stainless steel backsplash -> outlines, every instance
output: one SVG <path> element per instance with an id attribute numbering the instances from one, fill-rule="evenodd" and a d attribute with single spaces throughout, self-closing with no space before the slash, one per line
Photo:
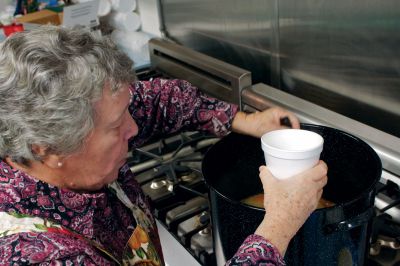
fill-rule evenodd
<path id="1" fill-rule="evenodd" d="M 251 71 L 253 83 L 263 82 L 277 88 L 359 121 L 400 138 L 400 2 L 396 0 L 337 0 L 333 1 L 309 0 L 160 0 L 163 29 L 166 36 L 188 47 Z"/>

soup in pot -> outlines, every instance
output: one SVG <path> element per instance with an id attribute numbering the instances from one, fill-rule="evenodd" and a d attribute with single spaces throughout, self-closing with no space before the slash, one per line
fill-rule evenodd
<path id="1" fill-rule="evenodd" d="M 241 200 L 241 202 L 251 206 L 260 208 L 264 208 L 263 202 L 264 198 L 264 194 L 260 193 Z M 332 202 L 321 198 L 319 201 L 317 208 L 318 209 L 331 207 L 335 205 L 336 204 Z"/>

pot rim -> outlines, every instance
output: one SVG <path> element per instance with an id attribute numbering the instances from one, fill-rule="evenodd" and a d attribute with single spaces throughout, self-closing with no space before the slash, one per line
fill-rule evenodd
<path id="1" fill-rule="evenodd" d="M 335 205 L 330 207 L 317 209 L 312 212 L 318 211 L 331 210 L 342 208 L 352 205 L 366 196 L 366 194 L 373 193 L 375 199 L 376 193 L 376 185 L 379 181 L 381 177 L 382 173 L 382 163 L 380 158 L 372 147 L 363 140 L 358 137 L 348 133 L 342 130 L 322 125 L 318 125 L 305 123 L 301 123 L 301 128 L 305 127 L 312 128 L 326 129 L 340 132 L 342 134 L 346 135 L 351 138 L 356 140 L 359 143 L 365 147 L 370 150 L 373 157 L 377 164 L 376 173 L 374 173 L 375 179 L 363 192 L 357 195 L 353 198 L 345 202 L 335 203 Z M 265 211 L 264 209 L 246 204 L 240 201 L 229 198 L 213 187 L 208 181 L 208 180 L 203 173 L 204 180 L 210 191 L 212 190 L 217 193 L 221 197 L 229 202 L 246 207 L 252 209 Z M 202 174 L 203 172 L 204 164 L 202 161 Z M 219 142 L 213 145 L 219 145 L 220 141 Z M 205 156 L 211 151 L 208 150 Z"/>

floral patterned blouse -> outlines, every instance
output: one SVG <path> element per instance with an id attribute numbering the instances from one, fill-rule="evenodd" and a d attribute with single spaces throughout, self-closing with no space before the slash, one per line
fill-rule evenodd
<path id="1" fill-rule="evenodd" d="M 105 188 L 94 193 L 78 193 L 47 184 L 21 171 L 12 168 L 4 161 L 0 161 L 0 265 L 24 265 L 28 264 L 51 265 L 113 265 L 117 264 L 95 246 L 103 247 L 117 261 L 123 261 L 125 245 L 127 243 L 140 248 L 131 236 L 137 233 L 137 239 L 143 239 L 141 232 L 134 231 L 139 227 L 130 210 L 111 189 Z M 140 129 L 139 134 L 129 142 L 132 147 L 140 146 L 150 138 L 158 134 L 166 134 L 181 130 L 205 130 L 222 137 L 229 132 L 232 120 L 237 111 L 237 107 L 201 94 L 196 87 L 183 80 L 156 80 L 136 82 L 131 88 L 133 100 L 129 109 Z M 237 252 L 227 265 L 285 265 L 283 259 L 275 247 L 261 236 L 250 235 L 239 248 Z M 125 193 L 131 202 L 145 217 L 156 228 L 147 197 L 142 192 L 128 166 L 126 165 L 119 170 L 118 185 Z M 147 235 L 153 243 L 152 250 L 158 258 L 159 265 L 163 265 L 162 252 L 157 230 L 148 230 Z"/>

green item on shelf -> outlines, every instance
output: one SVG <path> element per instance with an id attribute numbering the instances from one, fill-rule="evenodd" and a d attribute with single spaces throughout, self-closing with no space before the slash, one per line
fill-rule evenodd
<path id="1" fill-rule="evenodd" d="M 38 11 L 39 5 L 38 1 L 36 0 L 23 0 L 22 5 L 23 14 L 33 13 L 34 12 Z"/>

